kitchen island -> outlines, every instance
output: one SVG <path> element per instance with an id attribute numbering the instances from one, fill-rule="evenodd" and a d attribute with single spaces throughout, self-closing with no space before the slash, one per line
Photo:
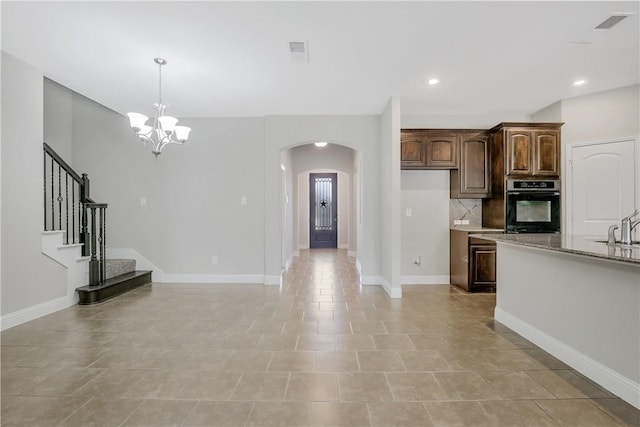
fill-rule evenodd
<path id="1" fill-rule="evenodd" d="M 611 247 L 584 236 L 556 234 L 483 234 L 482 238 L 497 242 L 497 260 L 496 265 L 497 283 L 495 319 L 637 408 L 640 408 L 640 247 Z"/>

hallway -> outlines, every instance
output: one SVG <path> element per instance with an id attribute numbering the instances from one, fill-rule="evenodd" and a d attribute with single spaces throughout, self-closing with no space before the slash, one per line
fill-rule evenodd
<path id="1" fill-rule="evenodd" d="M 2 426 L 474 426 L 640 426 L 640 412 L 588 380 L 506 328 L 492 321 L 495 294 L 466 294 L 447 286 L 403 287 L 403 299 L 391 300 L 380 286 L 360 287 L 355 262 L 344 250 L 320 249 L 302 251 L 284 278 L 282 287 L 257 285 L 152 284 L 95 306 L 76 306 L 2 332 Z"/>

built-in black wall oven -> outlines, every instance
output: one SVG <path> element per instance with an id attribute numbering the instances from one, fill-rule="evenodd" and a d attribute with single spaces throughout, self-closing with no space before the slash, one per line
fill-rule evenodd
<path id="1" fill-rule="evenodd" d="M 560 233 L 561 214 L 560 180 L 507 180 L 505 223 L 505 232 L 510 233 Z"/>

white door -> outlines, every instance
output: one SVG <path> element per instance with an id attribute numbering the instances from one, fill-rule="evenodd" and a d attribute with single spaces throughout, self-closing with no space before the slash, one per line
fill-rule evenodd
<path id="1" fill-rule="evenodd" d="M 624 138 L 615 140 L 573 144 L 567 147 L 567 233 L 601 237 L 606 237 L 608 227 L 613 224 L 620 224 L 620 220 L 631 213 L 639 206 L 638 201 L 639 179 L 637 154 L 638 156 L 637 138 Z"/>

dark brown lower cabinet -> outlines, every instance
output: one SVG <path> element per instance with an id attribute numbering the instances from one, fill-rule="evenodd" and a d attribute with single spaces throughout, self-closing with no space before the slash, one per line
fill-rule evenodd
<path id="1" fill-rule="evenodd" d="M 474 231 L 472 232 L 461 230 L 450 230 L 450 280 L 452 285 L 455 285 L 469 292 L 495 292 L 496 288 L 496 246 L 495 242 L 477 237 L 469 237 L 470 234 L 479 234 L 483 232 Z"/>

